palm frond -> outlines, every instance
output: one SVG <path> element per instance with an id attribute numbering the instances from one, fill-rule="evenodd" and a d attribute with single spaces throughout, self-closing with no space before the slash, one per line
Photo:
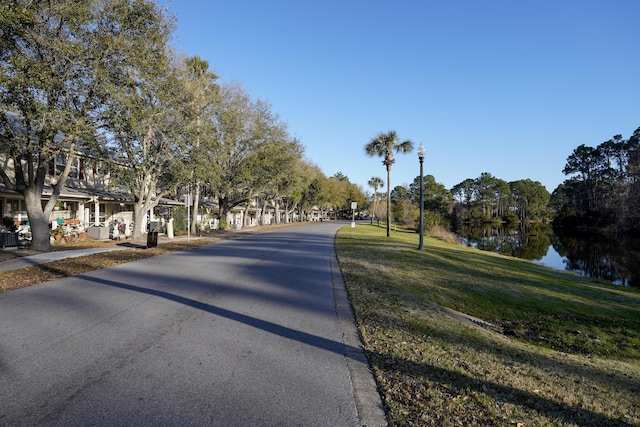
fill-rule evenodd
<path id="1" fill-rule="evenodd" d="M 401 143 L 397 144 L 395 147 L 395 151 L 398 153 L 407 153 L 413 150 L 413 142 L 410 140 L 406 140 Z"/>

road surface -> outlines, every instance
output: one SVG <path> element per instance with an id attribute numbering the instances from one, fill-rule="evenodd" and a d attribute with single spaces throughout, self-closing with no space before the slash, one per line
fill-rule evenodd
<path id="1" fill-rule="evenodd" d="M 350 322 L 344 318 L 343 284 L 337 279 L 332 240 L 340 223 L 319 223 L 245 236 L 182 252 L 173 253 L 44 284 L 0 294 L 0 425 L 95 425 L 324 426 L 348 426 L 384 424 L 379 399 L 365 385 L 372 383 Z"/>

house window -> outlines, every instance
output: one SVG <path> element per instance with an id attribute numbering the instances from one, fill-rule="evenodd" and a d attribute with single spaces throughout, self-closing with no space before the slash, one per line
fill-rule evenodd
<path id="1" fill-rule="evenodd" d="M 118 212 L 132 212 L 133 210 L 133 205 L 129 204 L 121 203 L 119 203 L 118 208 Z"/>
<path id="2" fill-rule="evenodd" d="M 53 176 L 60 176 L 64 171 L 66 164 L 66 155 L 58 154 L 50 164 L 49 167 L 49 174 Z M 84 179 L 84 162 L 76 156 L 74 156 L 70 169 L 69 178 L 77 178 Z"/>
<path id="3" fill-rule="evenodd" d="M 55 164 L 54 169 L 54 176 L 59 176 L 63 173 L 65 166 L 66 160 L 65 156 L 61 155 L 56 155 L 54 160 Z"/>
<path id="4" fill-rule="evenodd" d="M 26 220 L 27 218 L 26 205 L 23 199 L 9 199 L 6 206 L 7 210 L 7 215 L 17 220 Z"/>
<path id="5" fill-rule="evenodd" d="M 104 224 L 106 219 L 106 205 L 100 202 L 99 207 L 99 215 L 97 223 Z M 90 224 L 95 224 L 96 222 L 95 214 L 96 214 L 94 205 L 90 205 Z"/>
<path id="6" fill-rule="evenodd" d="M 70 170 L 69 175 L 70 178 L 75 178 L 76 180 L 79 176 L 79 160 L 77 156 L 74 156 L 73 160 L 72 161 Z"/>

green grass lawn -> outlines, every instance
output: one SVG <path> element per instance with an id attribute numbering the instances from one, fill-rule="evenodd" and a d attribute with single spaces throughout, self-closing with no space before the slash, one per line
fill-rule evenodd
<path id="1" fill-rule="evenodd" d="M 426 237 L 424 252 L 418 251 L 418 234 L 395 232 L 387 239 L 385 229 L 359 223 L 356 228 L 345 227 L 337 234 L 336 251 L 363 340 L 391 425 L 574 426 L 640 425 L 640 291 L 545 268 L 526 261 L 468 248 Z M 482 320 L 483 327 L 451 317 L 445 307 Z"/>

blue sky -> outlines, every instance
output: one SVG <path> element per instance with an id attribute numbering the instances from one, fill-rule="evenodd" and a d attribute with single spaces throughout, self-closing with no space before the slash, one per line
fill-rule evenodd
<path id="1" fill-rule="evenodd" d="M 325 0 L 321 1 L 303 0 L 172 0 L 167 8 L 179 20 L 173 44 L 180 53 L 204 57 L 222 81 L 238 81 L 253 97 L 267 101 L 305 147 L 305 156 L 330 176 L 340 171 L 368 191 L 367 182 L 373 176 L 386 177 L 380 158 L 366 156 L 363 147 L 380 131 L 395 130 L 401 138 L 426 146 L 425 172 L 448 188 L 486 172 L 507 181 L 529 178 L 542 183 L 551 193 L 566 177 L 561 173 L 567 158 L 579 144 L 595 146 L 619 133 L 628 138 L 640 124 L 640 27 L 640 0 L 541 0 L 531 1 L 499 0 Z M 411 183 L 420 174 L 416 151 L 398 157 L 392 171 L 392 186 Z"/>

